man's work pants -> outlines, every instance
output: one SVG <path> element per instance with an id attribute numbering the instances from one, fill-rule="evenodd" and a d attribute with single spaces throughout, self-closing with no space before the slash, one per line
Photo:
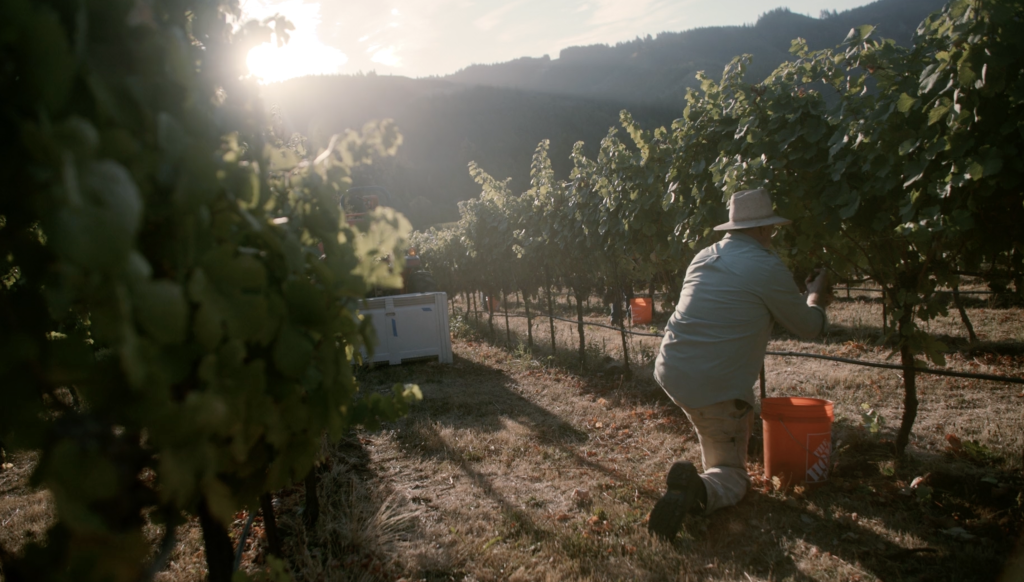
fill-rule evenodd
<path id="1" fill-rule="evenodd" d="M 730 400 L 701 408 L 682 408 L 696 430 L 700 442 L 704 472 L 701 476 L 707 492 L 706 514 L 721 508 L 734 505 L 744 497 L 750 487 L 750 479 L 746 469 L 747 448 L 754 417 L 753 408 L 743 400 Z"/>

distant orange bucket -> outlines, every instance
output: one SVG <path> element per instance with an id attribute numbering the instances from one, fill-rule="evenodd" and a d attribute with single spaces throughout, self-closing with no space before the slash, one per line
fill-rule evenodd
<path id="1" fill-rule="evenodd" d="M 640 297 L 631 299 L 630 304 L 633 325 L 642 325 L 652 322 L 652 307 L 653 303 L 651 298 Z"/>
<path id="2" fill-rule="evenodd" d="M 770 480 L 777 475 L 785 486 L 804 484 L 810 485 L 822 483 L 828 480 L 832 447 L 831 429 L 834 418 L 833 402 L 821 399 L 792 397 L 762 398 L 761 416 L 763 420 L 765 478 Z"/>

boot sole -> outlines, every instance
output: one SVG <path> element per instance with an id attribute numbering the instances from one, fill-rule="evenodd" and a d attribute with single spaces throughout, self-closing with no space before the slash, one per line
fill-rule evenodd
<path id="1" fill-rule="evenodd" d="M 700 482 L 700 477 L 692 463 L 683 461 L 675 463 L 670 469 L 667 480 L 668 490 L 664 495 L 655 505 L 650 514 L 648 525 L 649 533 L 671 541 L 678 533 L 681 528 L 684 517 L 691 511 L 696 503 L 697 493 L 696 487 L 703 486 Z"/>

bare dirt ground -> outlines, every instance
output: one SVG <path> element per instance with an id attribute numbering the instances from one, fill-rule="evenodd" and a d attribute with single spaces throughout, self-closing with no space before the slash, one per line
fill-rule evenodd
<path id="1" fill-rule="evenodd" d="M 551 355 L 546 318 L 534 329 L 535 349 L 525 349 L 526 320 L 514 318 L 507 336 L 502 318 L 495 317 L 495 342 L 490 343 L 487 322 L 455 316 L 454 365 L 423 363 L 361 371 L 363 390 L 383 390 L 398 382 L 419 383 L 425 399 L 407 417 L 376 432 L 357 431 L 338 445 L 326 446 L 320 486 L 322 513 L 318 528 L 307 534 L 302 525 L 304 495 L 298 486 L 274 497 L 290 567 L 296 580 L 1024 580 L 1024 478 L 1024 394 L 1020 385 L 928 376 L 919 378 L 921 406 L 906 461 L 895 462 L 892 444 L 901 413 L 902 392 L 898 372 L 790 357 L 769 357 L 766 362 L 768 395 L 811 396 L 835 401 L 834 464 L 829 483 L 814 490 L 781 491 L 763 479 L 760 454 L 751 455 L 749 469 L 755 486 L 742 503 L 709 516 L 688 518 L 681 536 L 673 544 L 652 539 L 646 532 L 646 516 L 663 491 L 665 471 L 675 459 L 700 460 L 697 440 L 686 418 L 650 379 L 657 338 L 630 339 L 632 379 L 624 379 L 618 332 L 587 328 L 588 370 L 580 372 L 575 325 L 558 323 L 558 353 Z M 1024 377 L 1024 310 L 973 302 L 969 311 L 980 336 L 979 345 L 968 345 L 957 312 L 932 324 L 932 333 L 947 337 L 949 369 Z M 854 294 L 831 307 L 832 331 L 821 341 L 801 342 L 779 334 L 769 350 L 810 352 L 881 361 L 891 352 L 880 343 L 881 306 L 868 296 Z M 39 535 L 53 516 L 46 495 L 25 485 L 32 458 L 21 456 L 0 477 L 0 544 L 16 550 L 30 530 Z M 182 540 L 161 580 L 202 580 L 205 574 L 198 526 L 182 527 Z M 242 561 L 247 571 L 263 568 L 265 540 L 258 520 Z M 607 323 L 607 316 L 594 309 L 587 319 Z M 240 513 L 234 529 L 237 536 L 246 514 Z"/>

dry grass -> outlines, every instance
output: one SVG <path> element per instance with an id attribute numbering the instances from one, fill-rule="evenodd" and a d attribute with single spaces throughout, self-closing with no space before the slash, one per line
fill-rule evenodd
<path id="1" fill-rule="evenodd" d="M 917 376 L 921 405 L 915 425 L 915 445 L 923 450 L 942 451 L 947 448 L 946 434 L 953 434 L 964 440 L 975 440 L 1002 455 L 1005 469 L 1020 469 L 1024 460 L 1024 394 L 1020 385 L 925 375 Z M 892 438 L 902 415 L 903 393 L 901 372 L 803 358 L 770 356 L 765 360 L 768 395 L 799 395 L 826 398 L 835 402 L 837 414 L 854 423 L 859 422 L 863 403 L 878 411 L 886 423 L 882 438 Z M 947 355 L 947 370 L 1024 377 L 1024 308 L 995 308 L 975 299 L 967 310 L 980 339 L 972 346 L 955 308 L 929 324 L 929 331 L 943 340 L 951 350 Z M 844 292 L 829 309 L 830 330 L 824 339 L 805 343 L 778 331 L 768 350 L 806 352 L 898 364 L 899 359 L 882 340 L 882 311 L 875 295 L 854 291 L 847 300 Z M 620 335 L 614 330 L 586 327 L 589 367 L 599 377 L 604 373 L 614 373 L 621 368 L 622 355 Z M 659 338 L 629 337 L 630 362 L 639 384 L 650 377 L 650 367 L 660 342 Z M 556 339 L 559 351 L 554 363 L 572 371 L 579 370 L 576 325 L 556 321 Z M 506 340 L 504 318 L 495 314 L 496 344 L 507 345 L 513 353 L 522 353 L 527 336 L 525 319 L 511 319 L 511 343 Z M 535 353 L 551 354 L 547 318 L 534 320 Z M 472 332 L 476 337 L 489 337 L 485 315 L 478 324 L 470 317 Z M 608 324 L 608 315 L 593 309 L 585 318 L 590 322 Z M 637 331 L 659 332 L 668 316 L 662 313 L 655 323 Z M 555 308 L 558 315 L 570 318 L 568 305 Z M 613 362 L 598 355 L 607 354 Z"/>
<path id="2" fill-rule="evenodd" d="M 297 580 L 965 580 L 1023 579 L 1022 549 L 1014 549 L 1024 526 L 1024 483 L 1021 478 L 1024 401 L 1019 385 L 933 377 L 920 378 L 921 406 L 907 461 L 895 463 L 891 445 L 901 412 L 900 378 L 893 372 L 797 358 L 767 359 L 768 393 L 828 398 L 836 403 L 834 471 L 829 485 L 799 494 L 776 490 L 762 479 L 758 457 L 750 459 L 755 488 L 739 506 L 685 522 L 683 535 L 672 545 L 649 538 L 644 519 L 662 491 L 665 471 L 675 459 L 700 459 L 695 434 L 683 415 L 649 378 L 656 338 L 631 340 L 633 380 L 625 380 L 598 352 L 621 359 L 617 332 L 587 328 L 591 372 L 578 373 L 575 326 L 559 324 L 559 354 L 549 357 L 546 320 L 533 331 L 538 345 L 532 355 L 521 346 L 526 321 L 513 319 L 511 347 L 498 347 L 481 340 L 487 325 L 461 327 L 454 365 L 418 364 L 360 372 L 364 390 L 384 389 L 396 382 L 419 382 L 425 398 L 408 417 L 377 432 L 360 432 L 325 451 L 320 488 L 322 511 L 319 527 L 308 534 L 302 526 L 303 494 L 301 486 L 282 491 L 275 499 L 290 568 Z M 967 347 L 957 313 L 933 323 L 933 332 L 951 338 L 950 369 L 1024 376 L 1024 311 L 974 304 L 970 312 L 984 345 Z M 838 302 L 830 312 L 834 326 L 825 341 L 806 343 L 782 336 L 769 349 L 817 352 L 883 361 L 890 350 L 879 345 L 880 304 L 855 298 Z M 161 580 L 201 580 L 205 573 L 198 527 L 193 523 L 181 528 L 179 546 Z M 258 519 L 243 561 L 247 570 L 260 569 L 267 550 Z M 23 488 L 0 497 L 0 519 L 10 519 L 12 508 L 35 494 Z M 867 403 L 886 421 L 877 435 L 862 427 L 861 405 Z M 914 477 L 925 477 L 931 495 L 903 494 Z M 0 527 L 5 547 L 15 547 L 20 534 Z M 965 443 L 955 455 L 949 451 L 948 433 Z M 52 516 L 47 514 L 29 521 L 41 532 Z M 497 337 L 504 344 L 503 319 L 495 318 Z M 588 318 L 603 322 L 608 318 L 595 311 Z M 238 515 L 236 536 L 246 515 Z"/>
<path id="3" fill-rule="evenodd" d="M 51 496 L 47 491 L 37 490 L 29 486 L 29 478 L 37 460 L 37 454 L 14 454 L 7 458 L 5 468 L 0 471 L 0 547 L 10 552 L 18 552 L 27 542 L 37 539 L 41 539 L 56 517 Z"/>
<path id="4" fill-rule="evenodd" d="M 921 405 L 908 462 L 895 463 L 891 443 L 901 412 L 900 378 L 893 372 L 797 358 L 770 358 L 767 363 L 769 394 L 820 396 L 836 402 L 836 465 L 832 484 L 796 498 L 761 484 L 740 506 L 688 522 L 684 538 L 671 547 L 648 539 L 642 522 L 660 491 L 665 469 L 677 458 L 699 459 L 696 442 L 685 418 L 650 381 L 650 364 L 632 361 L 636 381 L 621 381 L 599 357 L 592 360 L 593 375 L 575 375 L 575 326 L 559 323 L 560 356 L 546 357 L 547 322 L 533 330 L 539 357 L 529 357 L 520 344 L 526 334 L 524 320 L 512 320 L 512 347 L 503 350 L 474 339 L 455 343 L 459 359 L 454 367 L 414 366 L 372 372 L 363 383 L 421 380 L 426 402 L 392 430 L 372 437 L 377 480 L 402 490 L 424 508 L 425 547 L 433 543 L 448 553 L 448 567 L 439 570 L 399 556 L 402 571 L 411 579 L 882 579 L 997 579 L 1022 526 L 1020 466 L 1024 437 L 1021 421 L 1024 404 L 1019 386 L 927 376 L 920 379 Z M 883 361 L 891 350 L 880 345 L 880 304 L 866 300 L 839 301 L 832 311 L 833 329 L 823 342 L 805 343 L 782 337 L 770 349 L 816 352 Z M 1020 309 L 993 310 L 980 305 L 970 312 L 986 346 L 977 353 L 964 344 L 948 358 L 951 369 L 1022 376 L 1024 359 L 1007 354 L 1023 343 Z M 588 327 L 588 343 L 620 358 L 618 333 Z M 887 421 L 877 436 L 862 428 L 861 405 L 867 403 Z M 901 493 L 917 476 L 926 476 L 933 495 L 922 499 Z M 933 323 L 933 332 L 953 336 L 963 333 L 956 314 Z M 948 433 L 979 446 L 955 456 L 948 453 Z M 631 340 L 633 357 L 653 354 L 657 339 Z M 495 317 L 497 341 L 504 343 L 503 318 Z M 469 333 L 487 335 L 485 322 Z M 593 312 L 587 319 L 604 322 L 605 316 Z"/>

